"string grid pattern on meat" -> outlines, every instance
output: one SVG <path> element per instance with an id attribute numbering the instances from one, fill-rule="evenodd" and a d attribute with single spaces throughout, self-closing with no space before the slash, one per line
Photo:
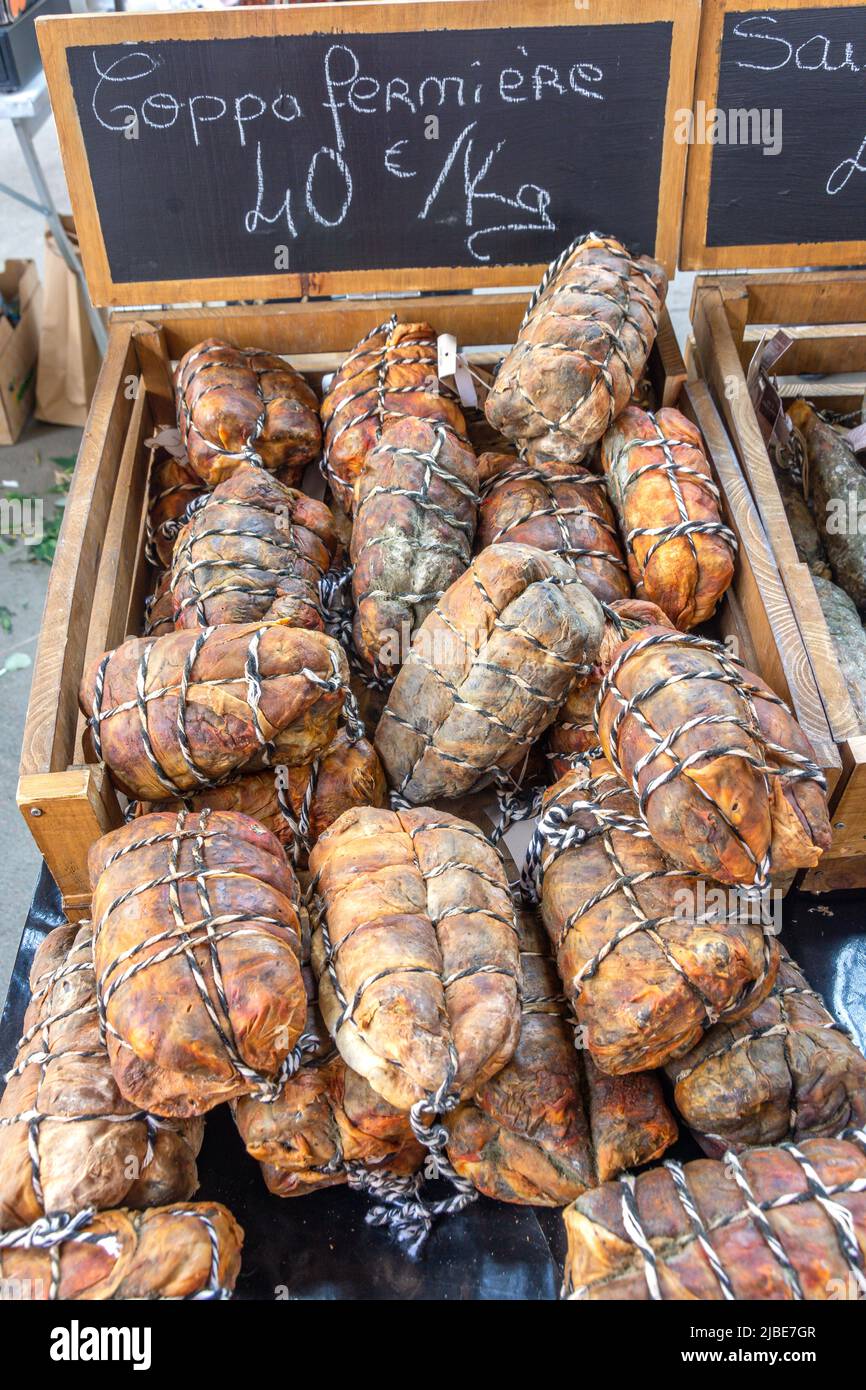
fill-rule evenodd
<path id="1" fill-rule="evenodd" d="M 96 1215 L 92 1207 L 73 1215 L 60 1213 L 40 1218 L 29 1227 L 0 1234 L 0 1282 L 3 1274 L 2 1253 L 4 1249 L 31 1249 L 48 1251 L 50 1260 L 50 1281 L 48 1301 L 58 1300 L 61 1280 L 61 1250 L 66 1243 L 77 1242 L 100 1245 L 111 1251 L 116 1238 L 109 1232 L 101 1235 L 89 1231 Z M 162 1301 L 189 1301 L 224 1300 L 231 1297 L 231 1290 L 219 1284 L 219 1268 L 220 1254 L 219 1235 L 213 1222 L 205 1212 L 191 1208 L 174 1209 L 174 1215 L 196 1221 L 204 1228 L 210 1247 L 210 1263 L 207 1283 L 204 1288 L 188 1295 L 173 1296 L 151 1292 L 149 1297 Z"/>
<path id="2" fill-rule="evenodd" d="M 386 1226 L 413 1259 L 420 1253 L 437 1216 L 460 1212 L 477 1199 L 478 1193 L 470 1181 L 459 1176 L 447 1156 L 448 1131 L 438 1119 L 458 1106 L 461 1095 L 454 1088 L 459 1062 L 453 1039 L 448 1040 L 448 1070 L 438 1090 L 414 1102 L 408 1114 L 413 1135 L 428 1152 L 422 1177 L 427 1181 L 442 1179 L 451 1184 L 455 1192 L 435 1201 L 423 1196 L 420 1175 L 373 1174 L 358 1167 L 347 1169 L 350 1184 L 372 1195 L 379 1203 L 366 1216 L 369 1224 Z M 318 891 L 318 877 L 311 881 L 307 895 L 311 918 L 323 941 L 324 965 L 341 1012 L 330 1028 L 336 1040 L 342 1027 L 350 1026 L 361 1032 L 354 1017 L 368 988 L 388 976 L 420 973 L 433 975 L 440 979 L 445 996 L 454 984 L 472 975 L 497 973 L 514 979 L 519 988 L 518 974 L 498 964 L 472 965 L 447 977 L 430 967 L 397 965 L 374 972 L 362 980 L 349 1000 L 338 978 L 337 964 L 340 948 L 352 933 L 334 946 L 329 935 L 326 906 Z M 515 906 L 509 897 L 510 909 L 507 917 L 488 906 L 455 905 L 437 916 L 427 904 L 427 915 L 435 930 L 445 918 L 480 913 L 509 927 L 519 944 L 520 938 Z M 415 867 L 425 884 L 453 870 L 471 874 L 497 889 L 503 888 L 499 880 L 479 866 L 455 856 L 425 871 L 416 850 Z M 473 838 L 489 847 L 490 840 L 476 827 L 447 820 L 404 829 L 414 844 L 417 838 L 443 830 Z"/>
<path id="3" fill-rule="evenodd" d="M 606 253 L 617 261 L 617 270 L 603 266 L 604 275 L 613 275 L 615 288 L 612 292 L 604 289 L 590 276 L 555 284 L 555 293 L 589 295 L 615 310 L 618 325 L 612 326 L 595 312 L 581 314 L 582 321 L 595 324 L 606 340 L 605 356 L 599 360 L 586 349 L 564 342 L 544 342 L 545 351 L 578 358 L 592 374 L 584 389 L 559 419 L 550 419 L 541 407 L 525 390 L 519 380 L 519 364 L 522 358 L 532 353 L 538 345 L 519 338 L 511 352 L 517 367 L 514 375 L 517 390 L 531 414 L 542 420 L 548 434 L 567 433 L 574 417 L 581 411 L 601 380 L 608 396 L 606 429 L 612 424 L 616 413 L 612 362 L 618 360 L 624 372 L 630 397 L 636 388 L 639 374 L 635 373 L 621 332 L 627 324 L 638 339 L 644 363 L 651 348 L 643 329 L 631 310 L 632 301 L 643 306 L 654 322 L 658 304 L 639 287 L 646 271 L 615 239 L 591 232 L 575 238 L 549 265 L 531 298 L 518 331 L 518 336 L 528 324 L 548 289 L 589 241 L 600 243 Z"/>
<path id="4" fill-rule="evenodd" d="M 674 1191 L 687 1218 L 692 1233 L 717 1280 L 723 1299 L 736 1302 L 735 1280 L 725 1269 L 712 1237 L 738 1223 L 749 1221 L 767 1246 L 793 1300 L 802 1301 L 805 1296 L 800 1276 L 787 1250 L 784 1238 L 777 1232 L 769 1218 L 773 1212 L 805 1203 L 816 1203 L 828 1218 L 839 1249 L 862 1299 L 866 1294 L 866 1265 L 850 1211 L 837 1199 L 844 1196 L 866 1192 L 866 1176 L 830 1186 L 824 1183 L 807 1154 L 792 1142 L 777 1146 L 795 1160 L 805 1180 L 805 1190 L 786 1192 L 770 1200 L 760 1200 L 753 1189 L 741 1157 L 728 1150 L 718 1165 L 724 1165 L 743 1196 L 743 1208 L 720 1218 L 704 1221 L 688 1184 L 688 1167 L 668 1159 L 663 1166 L 671 1178 Z M 664 1301 L 662 1259 L 641 1222 L 635 1188 L 641 1178 L 623 1174 L 618 1180 L 621 1192 L 621 1214 L 626 1235 L 640 1254 L 648 1292 L 652 1301 Z M 848 1129 L 838 1136 L 866 1153 L 866 1130 Z M 587 1285 L 571 1291 L 574 1298 L 584 1297 L 588 1291 Z"/>
<path id="5" fill-rule="evenodd" d="M 633 788 L 641 818 L 646 821 L 647 806 L 652 794 L 703 762 L 730 757 L 740 759 L 759 775 L 769 798 L 771 777 L 791 782 L 810 780 L 826 791 L 826 779 L 820 767 L 808 756 L 769 740 L 762 731 L 754 702 L 758 699 L 786 708 L 783 700 L 769 690 L 752 685 L 743 678 L 742 665 L 722 644 L 702 637 L 675 631 L 652 633 L 633 642 L 619 653 L 601 680 L 594 712 L 596 732 L 603 703 L 609 698 L 616 702 L 616 712 L 609 728 L 609 760 L 620 778 Z M 729 687 L 738 697 L 742 713 L 696 714 L 664 734 L 655 729 L 644 708 L 646 702 L 679 684 L 706 680 Z M 642 652 L 664 644 L 704 651 L 713 659 L 698 669 L 664 676 L 626 697 L 616 681 L 624 666 Z M 736 727 L 757 746 L 758 752 L 738 744 L 714 745 L 682 757 L 674 750 L 678 740 L 695 729 L 716 725 Z M 718 802 L 692 777 L 688 785 L 709 802 L 755 867 L 753 890 L 763 893 L 771 882 L 769 850 L 759 862 L 749 844 Z M 635 762 L 630 778 L 621 765 L 618 746 L 620 730 L 628 718 L 635 719 L 653 746 Z M 662 760 L 662 769 L 641 788 L 640 776 L 658 760 Z"/>
<path id="6" fill-rule="evenodd" d="M 627 550 L 641 570 L 645 569 L 659 549 L 670 540 L 684 538 L 688 543 L 695 565 L 700 564 L 694 538 L 698 534 L 715 536 L 723 540 L 736 555 L 739 543 L 732 529 L 721 521 L 692 519 L 682 491 L 683 481 L 701 489 L 713 500 L 717 508 L 721 509 L 721 493 L 713 479 L 674 452 L 683 449 L 694 455 L 696 451 L 695 440 L 670 438 L 663 433 L 653 412 L 647 410 L 646 415 L 651 422 L 656 433 L 648 438 L 638 437 L 626 441 L 617 451 L 617 459 L 626 459 L 635 450 L 659 448 L 663 457 L 661 461 L 652 460 L 641 464 L 626 476 L 623 485 L 623 500 L 649 474 L 663 474 L 670 488 L 680 520 L 668 525 L 632 527 L 623 534 Z M 650 538 L 652 542 L 641 562 L 636 556 L 634 543 L 637 538 Z"/>
<path id="7" fill-rule="evenodd" d="M 550 548 L 552 552 L 572 562 L 588 559 L 598 559 L 626 572 L 628 566 L 619 551 L 619 536 L 616 528 L 600 512 L 583 503 L 567 506 L 561 503 L 558 493 L 560 487 L 597 487 L 605 494 L 605 480 L 584 470 L 572 473 L 551 475 L 527 462 L 524 451 L 511 466 L 487 479 L 481 487 L 481 500 L 494 496 L 513 483 L 530 482 L 538 484 L 546 496 L 542 507 L 531 501 L 528 510 L 497 528 L 487 543 L 496 544 L 507 539 L 512 532 L 534 521 L 552 518 L 559 532 L 560 544 Z M 590 517 L 593 525 L 612 538 L 613 549 L 604 549 L 577 545 L 568 520 L 574 517 Z"/>
<path id="8" fill-rule="evenodd" d="M 631 911 L 631 920 L 617 930 L 581 966 L 570 983 L 572 1003 L 576 1004 L 583 989 L 583 982 L 594 977 L 601 965 L 623 942 L 640 932 L 649 939 L 697 1000 L 710 1026 L 732 1012 L 741 1013 L 746 1005 L 742 997 L 735 998 L 726 1009 L 718 1010 L 672 951 L 664 937 L 664 928 L 683 922 L 674 912 L 648 917 L 641 902 L 639 891 L 641 884 L 668 879 L 698 883 L 706 877 L 697 870 L 666 867 L 634 873 L 627 872 L 613 839 L 614 832 L 651 841 L 651 835 L 642 819 L 605 803 L 622 797 L 623 787 L 620 778 L 608 772 L 587 781 L 577 795 L 568 795 L 568 787 L 545 809 L 530 841 L 521 878 L 522 889 L 531 902 L 540 902 L 544 875 L 556 858 L 572 849 L 594 840 L 602 845 L 609 868 L 609 879 L 595 894 L 575 906 L 560 927 L 554 945 L 557 956 L 585 916 L 607 900 L 621 894 Z M 764 929 L 762 969 L 750 986 L 749 995 L 760 995 L 773 962 L 772 937 Z M 715 905 L 693 915 L 693 924 L 737 921 L 737 908 L 731 908 L 723 916 Z M 591 828 L 581 825 L 578 818 L 591 819 Z"/>
<path id="9" fill-rule="evenodd" d="M 138 712 L 142 747 L 152 771 L 169 796 L 184 799 L 189 789 L 178 785 L 159 761 L 153 746 L 148 725 L 148 703 L 176 694 L 178 698 L 176 721 L 178 747 L 186 769 L 200 789 L 212 788 L 237 779 L 237 770 L 233 769 L 222 778 L 213 778 L 199 768 L 194 758 L 187 730 L 188 693 L 190 685 L 223 687 L 241 684 L 240 678 L 200 680 L 194 678 L 195 664 L 208 639 L 220 629 L 211 626 L 201 629 L 187 652 L 179 682 L 148 689 L 148 668 L 153 642 L 143 648 L 137 671 L 135 699 L 105 708 L 105 677 L 113 652 L 107 652 L 98 666 L 94 684 L 93 710 L 88 720 L 97 761 L 103 758 L 100 727 L 105 720 L 133 710 Z M 260 706 L 263 690 L 259 659 L 260 642 L 269 625 L 264 623 L 251 634 L 247 649 L 243 682 L 262 761 L 268 767 L 273 765 L 276 750 L 263 725 Z M 353 692 L 342 678 L 336 653 L 329 651 L 332 675 L 326 678 L 304 666 L 300 673 L 312 684 L 326 691 L 343 693 L 343 713 L 349 739 L 354 743 L 366 735 Z"/>
<path id="10" fill-rule="evenodd" d="M 305 1055 L 315 1044 L 315 1039 L 305 1033 L 287 1055 L 275 1076 L 262 1074 L 244 1060 L 233 1031 L 219 956 L 219 943 L 233 937 L 256 937 L 269 926 L 288 933 L 294 940 L 296 953 L 300 958 L 301 942 L 298 931 L 285 921 L 256 912 L 214 913 L 210 900 L 209 880 L 234 878 L 236 872 L 231 867 L 208 867 L 207 842 L 221 832 L 209 830 L 210 808 L 200 811 L 195 828 L 187 828 L 188 811 L 179 810 L 173 831 L 149 834 L 120 846 L 107 861 L 102 872 L 119 859 L 138 850 L 158 844 L 169 844 L 168 871 L 136 884 L 110 901 L 93 927 L 94 950 L 111 914 L 125 902 L 167 886 L 173 926 L 146 937 L 118 955 L 96 976 L 97 1002 L 101 1036 L 109 1034 L 124 1046 L 130 1046 L 109 1021 L 108 1012 L 113 997 L 133 978 L 171 958 L 182 958 L 187 962 L 199 1001 L 234 1071 L 248 1084 L 249 1090 L 266 1103 L 275 1101 L 284 1082 L 295 1074 Z M 200 914 L 188 921 L 179 892 L 183 883 L 193 883 Z M 217 1001 L 212 998 L 203 966 L 197 953 L 202 947 Z M 180 863 L 183 845 L 190 845 L 192 865 L 184 870 Z"/>
<path id="11" fill-rule="evenodd" d="M 38 1201 L 44 1209 L 45 1203 L 41 1177 L 40 1128 L 43 1123 L 62 1124 L 88 1123 L 97 1121 L 133 1125 L 142 1121 L 146 1127 L 146 1151 L 138 1176 L 150 1165 L 155 1153 L 154 1143 L 158 1130 L 182 1133 L 183 1127 L 170 1120 L 157 1117 L 144 1110 L 133 1107 L 114 1113 L 103 1111 L 84 1111 L 49 1113 L 34 1107 L 24 1111 L 0 1116 L 0 1128 L 27 1125 L 32 1187 Z M 104 1046 L 84 1049 L 58 1046 L 50 1037 L 50 1029 L 73 1018 L 97 1014 L 98 1006 L 95 997 L 87 1003 L 53 1013 L 41 1013 L 34 1024 L 18 1040 L 14 1065 L 5 1075 L 4 1080 L 7 1084 L 15 1077 L 23 1075 L 31 1066 L 40 1070 L 36 1095 L 45 1083 L 49 1066 L 62 1058 L 103 1059 L 106 1069 L 109 1065 Z M 94 970 L 89 948 L 84 958 L 80 957 L 80 948 L 76 948 L 64 962 L 42 980 L 31 996 L 31 1003 L 38 1003 L 49 996 L 61 981 L 81 972 Z M 80 928 L 90 925 L 81 921 Z"/>
<path id="12" fill-rule="evenodd" d="M 223 498 L 216 504 L 221 515 L 220 521 L 205 529 L 188 533 L 175 549 L 170 586 L 173 595 L 183 583 L 192 591 L 181 600 L 176 613 L 177 618 L 190 607 L 195 607 L 197 620 L 203 627 L 209 623 L 205 605 L 209 600 L 231 593 L 242 594 L 249 598 L 275 598 L 277 585 L 281 579 L 308 578 L 302 571 L 308 566 L 315 577 L 308 580 L 310 593 L 298 597 L 298 602 L 313 609 L 324 622 L 325 614 L 318 599 L 318 586 L 327 571 L 313 557 L 301 549 L 291 517 L 281 534 L 269 536 L 243 525 L 242 518 L 233 524 L 222 520 L 223 508 L 246 509 L 260 515 L 273 515 L 264 508 L 243 499 Z M 274 553 L 277 564 L 240 560 L 231 556 L 197 560 L 196 547 L 212 538 L 248 540 Z M 201 569 L 207 574 L 220 570 L 225 572 L 225 578 L 202 586 L 198 580 Z M 244 575 L 267 576 L 268 582 L 257 585 L 243 582 Z M 200 508 L 209 499 L 198 499 Z"/>
<path id="13" fill-rule="evenodd" d="M 274 368 L 255 367 L 253 360 L 261 354 L 256 349 L 233 349 L 246 363 L 254 379 L 254 389 L 260 406 L 259 413 L 241 448 L 234 451 L 228 449 L 219 441 L 210 439 L 201 432 L 195 422 L 189 398 L 189 389 L 195 380 L 208 371 L 216 370 L 223 371 L 225 364 L 218 358 L 213 358 L 214 345 L 207 345 L 186 357 L 182 388 L 178 393 L 178 410 L 184 443 L 194 433 L 208 451 L 239 462 L 245 461 L 264 468 L 264 462 L 255 445 L 263 432 L 267 416 L 267 406 L 279 397 L 266 398 L 262 385 L 262 377 Z M 204 389 L 197 397 L 197 405 L 209 392 L 222 389 L 222 382 Z"/>
<path id="14" fill-rule="evenodd" d="M 529 749 L 549 720 L 549 711 L 561 705 L 561 699 L 553 697 L 521 675 L 519 671 L 485 659 L 485 644 L 473 653 L 473 660 L 499 675 L 535 701 L 537 706 L 536 717 L 523 735 L 498 715 L 465 698 L 460 689 L 439 667 L 426 657 L 420 644 L 412 648 L 411 660 L 422 667 L 447 690 L 454 706 L 466 708 L 506 735 L 512 749 Z M 472 581 L 484 604 L 495 612 L 490 632 L 502 631 L 515 635 L 533 651 L 542 653 L 549 662 L 572 673 L 572 680 L 592 669 L 588 663 L 571 660 L 560 655 L 517 622 L 507 622 L 476 571 L 472 569 Z M 382 719 L 390 719 L 409 730 L 421 743 L 424 751 L 433 749 L 438 759 L 462 767 L 471 767 L 479 778 L 495 770 L 486 764 L 471 762 L 464 752 L 458 756 L 436 746 L 437 735 L 451 714 L 451 709 L 446 709 L 438 726 L 430 731 L 422 729 L 411 719 L 396 712 L 389 703 L 382 712 Z M 404 795 L 420 760 L 420 754 L 408 768 L 395 792 L 398 806 L 405 806 Z M 470 650 L 469 636 L 458 629 L 436 605 L 432 611 L 443 625 Z M 563 582 L 557 575 L 547 575 L 542 582 L 547 585 L 563 588 Z"/>

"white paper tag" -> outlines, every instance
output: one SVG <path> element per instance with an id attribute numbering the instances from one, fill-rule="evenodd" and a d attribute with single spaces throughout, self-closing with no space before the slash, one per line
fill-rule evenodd
<path id="1" fill-rule="evenodd" d="M 454 375 L 456 385 L 461 402 L 465 406 L 478 407 L 478 399 L 474 380 L 464 358 L 458 354 Z"/>
<path id="2" fill-rule="evenodd" d="M 438 375 L 440 379 L 454 376 L 457 364 L 457 341 L 455 336 L 448 334 L 440 334 L 437 338 L 437 349 Z"/>
<path id="3" fill-rule="evenodd" d="M 847 435 L 847 442 L 855 454 L 866 450 L 866 422 L 849 431 Z"/>
<path id="4" fill-rule="evenodd" d="M 182 445 L 179 429 L 166 426 L 160 429 L 151 437 L 144 441 L 146 448 L 162 448 L 178 460 L 186 461 L 187 457 L 186 448 Z"/>

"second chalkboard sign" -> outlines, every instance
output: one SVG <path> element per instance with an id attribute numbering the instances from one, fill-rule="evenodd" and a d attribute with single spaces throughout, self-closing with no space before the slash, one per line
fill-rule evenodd
<path id="1" fill-rule="evenodd" d="M 331 7 L 280 13 L 275 28 L 302 27 L 309 32 L 257 34 L 259 15 L 172 15 L 177 36 L 163 37 L 164 16 L 127 16 L 122 30 L 98 21 L 85 37 L 74 21 L 42 30 L 50 86 L 60 119 L 67 99 L 86 165 L 100 239 L 99 257 L 85 244 L 88 275 L 110 283 L 112 302 L 143 302 L 135 286 L 164 286 L 157 298 L 194 297 L 167 293 L 167 287 L 233 280 L 239 284 L 294 276 L 305 289 L 341 288 L 340 273 L 394 271 L 400 287 L 418 287 L 431 267 L 464 273 L 459 283 L 481 283 L 492 267 L 538 267 L 582 230 L 612 230 L 638 251 L 658 251 L 673 263 L 676 239 L 658 247 L 664 178 L 676 188 L 676 151 L 665 151 L 666 119 L 682 93 L 672 86 L 675 20 L 644 16 L 635 22 L 589 23 L 579 8 L 558 4 L 400 6 L 403 32 L 368 31 L 395 7 Z M 68 93 L 53 62 L 60 41 L 66 53 Z M 285 278 L 266 293 L 293 292 Z M 552 11 L 569 22 L 550 24 Z M 527 20 L 507 22 L 518 10 Z"/>

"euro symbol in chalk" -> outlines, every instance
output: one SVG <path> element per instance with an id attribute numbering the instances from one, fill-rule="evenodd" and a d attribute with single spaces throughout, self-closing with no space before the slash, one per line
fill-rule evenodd
<path id="1" fill-rule="evenodd" d="M 401 168 L 399 164 L 395 162 L 395 158 L 399 155 L 400 148 L 409 142 L 404 138 L 399 140 L 385 151 L 385 167 L 388 172 L 399 178 L 408 178 L 415 177 L 417 171 L 407 171 Z"/>

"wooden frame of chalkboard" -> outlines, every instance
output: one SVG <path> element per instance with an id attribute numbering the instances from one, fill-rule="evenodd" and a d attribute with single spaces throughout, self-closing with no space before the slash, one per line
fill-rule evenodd
<path id="1" fill-rule="evenodd" d="M 561 245 L 591 227 L 614 233 L 676 268 L 687 150 L 670 136 L 678 112 L 690 105 L 701 0 L 606 0 L 603 9 L 573 0 L 411 0 L 404 4 L 346 4 L 69 17 L 42 22 L 38 30 L 91 297 L 99 305 L 123 306 L 532 284 Z M 206 83 L 220 62 L 226 83 L 224 96 Z M 563 54 L 562 29 L 582 38 Z M 345 212 L 350 185 L 355 211 Z"/>
<path id="2" fill-rule="evenodd" d="M 795 266 L 851 266 L 866 263 L 866 121 L 863 117 L 863 77 L 866 72 L 866 2 L 853 0 L 703 0 L 692 122 L 689 147 L 680 264 L 683 269 L 756 269 Z"/>

